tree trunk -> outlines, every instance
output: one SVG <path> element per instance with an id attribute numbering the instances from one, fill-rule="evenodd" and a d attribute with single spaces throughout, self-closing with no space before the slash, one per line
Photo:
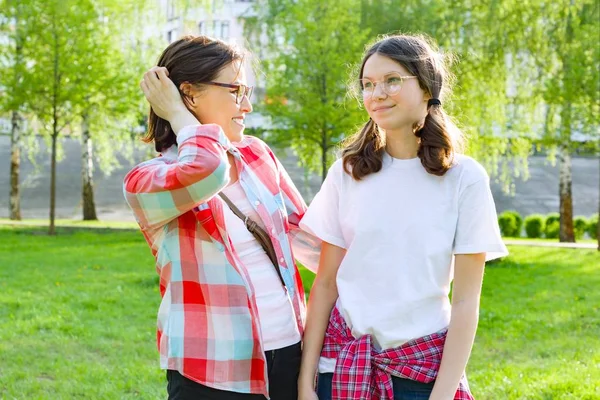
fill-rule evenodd
<path id="1" fill-rule="evenodd" d="M 560 150 L 559 159 L 559 178 L 560 212 L 560 227 L 559 236 L 560 242 L 575 242 L 573 223 L 572 183 L 571 158 L 570 151 L 567 145 L 562 145 Z"/>
<path id="2" fill-rule="evenodd" d="M 21 117 L 17 111 L 13 111 L 11 123 L 11 140 L 10 144 L 11 150 L 10 179 L 9 215 L 10 220 L 21 220 L 20 201 L 20 186 L 19 182 L 20 166 L 20 138 L 22 126 L 22 121 Z"/>
<path id="3" fill-rule="evenodd" d="M 86 111 L 82 117 L 82 186 L 83 220 L 98 220 L 95 207 L 93 187 L 93 148 L 89 130 L 88 115 Z"/>
<path id="4" fill-rule="evenodd" d="M 53 15 L 53 22 L 52 26 L 53 30 L 54 48 L 53 100 L 52 137 L 51 162 L 50 201 L 50 214 L 49 235 L 56 235 L 55 226 L 56 187 L 56 153 L 58 134 L 58 96 L 60 88 L 59 56 L 58 41 L 58 35 L 55 24 L 55 15 Z"/>
<path id="5" fill-rule="evenodd" d="M 9 215 L 10 220 L 21 220 L 20 193 L 20 170 L 21 148 L 21 137 L 23 126 L 23 120 L 18 111 L 18 106 L 13 104 L 13 108 L 11 122 L 11 131 L 10 148 L 11 153 L 10 176 Z M 15 35 L 14 91 L 21 87 L 21 69 L 23 66 L 23 50 L 24 36 L 22 31 L 21 6 L 17 3 L 16 13 L 14 17 Z"/>
<path id="6" fill-rule="evenodd" d="M 560 223 L 559 238 L 560 242 L 575 242 L 573 223 L 572 175 L 571 164 L 571 157 L 570 153 L 571 149 L 572 121 L 572 112 L 571 99 L 574 93 L 571 76 L 571 61 L 567 49 L 571 43 L 573 37 L 572 20 L 571 12 L 568 12 L 566 24 L 566 47 L 562 50 L 563 76 L 562 86 L 563 96 L 561 115 L 560 142 L 559 155 L 559 185 L 560 207 Z M 571 0 L 571 5 L 573 5 L 573 0 Z"/>
<path id="7" fill-rule="evenodd" d="M 600 250 L 600 222 L 598 223 L 597 224 L 597 240 L 598 246 L 597 248 L 599 252 Z M 600 192 L 599 194 L 598 211 L 598 215 L 600 219 Z"/>
<path id="8" fill-rule="evenodd" d="M 52 135 L 51 165 L 50 195 L 50 216 L 49 235 L 56 235 L 55 226 L 55 217 L 56 195 L 56 156 L 57 140 L 58 132 L 56 132 L 56 121 L 55 124 L 55 129 Z"/>

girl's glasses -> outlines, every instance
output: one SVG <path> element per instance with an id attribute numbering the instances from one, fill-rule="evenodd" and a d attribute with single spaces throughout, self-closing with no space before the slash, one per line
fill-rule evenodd
<path id="1" fill-rule="evenodd" d="M 396 72 L 392 72 L 385 75 L 383 79 L 379 81 L 376 81 L 368 79 L 360 79 L 361 88 L 362 94 L 364 99 L 370 98 L 373 94 L 377 85 L 382 84 L 383 91 L 390 96 L 398 94 L 400 92 L 403 82 L 408 79 L 416 78 L 416 76 L 403 76 Z"/>

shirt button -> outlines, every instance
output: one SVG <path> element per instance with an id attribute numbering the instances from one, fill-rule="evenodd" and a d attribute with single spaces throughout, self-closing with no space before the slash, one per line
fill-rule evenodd
<path id="1" fill-rule="evenodd" d="M 255 206 L 259 206 L 260 204 L 260 200 L 259 202 L 258 200 L 254 202 Z"/>
<path id="2" fill-rule="evenodd" d="M 283 257 L 282 256 L 279 260 L 281 264 L 282 262 L 282 265 L 285 261 L 285 258 Z"/>
<path id="3" fill-rule="evenodd" d="M 275 236 L 276 234 L 276 230 L 274 227 L 271 231 L 272 235 Z"/>

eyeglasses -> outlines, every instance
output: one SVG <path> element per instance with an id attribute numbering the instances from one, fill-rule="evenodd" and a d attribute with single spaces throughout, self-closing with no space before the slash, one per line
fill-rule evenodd
<path id="1" fill-rule="evenodd" d="M 224 87 L 234 89 L 237 91 L 231 93 L 236 93 L 236 104 L 240 104 L 244 96 L 250 98 L 252 94 L 253 90 L 253 86 L 247 86 L 243 84 L 229 84 L 217 82 L 205 82 L 205 84 L 216 86 Z"/>
<path id="2" fill-rule="evenodd" d="M 375 91 L 377 84 L 382 83 L 383 90 L 386 94 L 391 96 L 399 93 L 401 89 L 403 82 L 408 79 L 417 78 L 416 76 L 403 76 L 396 72 L 392 72 L 385 75 L 381 81 L 376 81 L 368 79 L 360 79 L 361 89 L 364 99 L 370 98 Z"/>

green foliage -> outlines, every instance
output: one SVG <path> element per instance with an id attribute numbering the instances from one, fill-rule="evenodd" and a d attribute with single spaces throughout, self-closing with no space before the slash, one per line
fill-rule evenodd
<path id="1" fill-rule="evenodd" d="M 558 213 L 549 213 L 546 217 L 545 224 L 546 222 L 546 226 L 555 222 L 560 222 L 560 214 Z"/>
<path id="2" fill-rule="evenodd" d="M 590 237 L 590 238 L 594 239 L 598 239 L 598 215 L 597 213 L 595 214 L 589 218 L 588 225 L 586 229 L 586 231 Z"/>
<path id="3" fill-rule="evenodd" d="M 545 217 L 540 214 L 534 214 L 526 217 L 524 222 L 526 235 L 529 238 L 542 238 L 545 228 Z"/>
<path id="4" fill-rule="evenodd" d="M 514 213 L 510 211 L 501 213 L 498 217 L 498 221 L 501 233 L 503 237 L 518 237 L 519 235 L 517 220 Z"/>
<path id="5" fill-rule="evenodd" d="M 8 73 L 0 74 L 0 87 L 6 88 L 0 103 L 0 113 L 8 113 L 14 110 L 21 111 L 28 120 L 30 127 L 36 127 L 40 134 L 58 135 L 67 132 L 71 136 L 79 134 L 80 121 L 83 114 L 87 114 L 91 134 L 94 141 L 96 155 L 104 171 L 109 172 L 116 166 L 117 158 L 113 155 L 117 150 L 122 155 L 127 148 L 122 145 L 132 134 L 132 129 L 146 110 L 138 85 L 139 77 L 152 63 L 158 53 L 157 43 L 152 39 L 144 39 L 144 22 L 149 22 L 153 9 L 152 0 L 137 0 L 125 2 L 114 0 L 94 1 L 90 0 L 76 1 L 3 0 L 0 15 L 0 31 L 8 39 L 0 43 L 0 67 Z M 61 155 L 61 141 L 57 141 L 57 156 Z M 24 150 L 29 150 L 32 146 L 25 146 Z M 34 133 L 32 129 L 24 134 Z"/>
<path id="6" fill-rule="evenodd" d="M 555 239 L 559 238 L 560 228 L 560 223 L 558 215 L 553 213 L 546 218 L 544 234 L 546 238 L 551 239 Z"/>
<path id="7" fill-rule="evenodd" d="M 298 155 L 303 166 L 312 171 L 319 171 L 323 177 L 333 160 L 332 152 L 342 139 L 356 130 L 358 124 L 366 120 L 366 116 L 359 110 L 357 101 L 347 96 L 347 82 L 350 76 L 351 65 L 360 61 L 364 44 L 369 32 L 360 28 L 360 14 L 357 0 L 346 1 L 318 0 L 279 1 L 264 1 L 257 18 L 248 22 L 250 37 L 258 37 L 251 30 L 266 27 L 266 34 L 270 39 L 266 48 L 267 55 L 263 58 L 264 71 L 267 77 L 265 101 L 256 108 L 271 117 L 273 124 L 268 137 L 270 143 L 279 147 L 291 147 Z"/>
<path id="8" fill-rule="evenodd" d="M 582 239 L 585 235 L 588 224 L 588 219 L 582 216 L 578 216 L 574 218 L 574 230 L 575 238 L 578 239 Z"/>
<path id="9" fill-rule="evenodd" d="M 511 214 L 515 217 L 516 229 L 515 227 L 516 232 L 514 236 L 516 237 L 520 237 L 521 235 L 522 230 L 523 226 L 523 219 L 522 217 L 517 211 L 513 210 L 504 211 L 504 214 Z"/>
<path id="10" fill-rule="evenodd" d="M 559 238 L 560 228 L 560 213 L 551 213 L 546 216 L 544 232 L 544 236 L 549 239 L 555 239 Z"/>

